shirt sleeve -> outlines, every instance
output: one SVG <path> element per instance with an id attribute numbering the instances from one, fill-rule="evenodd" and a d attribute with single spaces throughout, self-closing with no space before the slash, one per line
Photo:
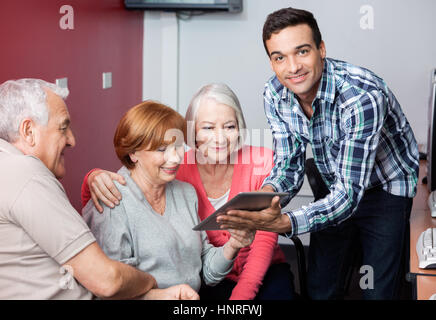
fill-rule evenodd
<path id="1" fill-rule="evenodd" d="M 82 183 L 81 190 L 81 198 L 82 208 L 84 207 L 91 198 L 91 195 L 90 190 L 88 184 L 88 178 L 91 173 L 96 170 L 100 170 L 97 168 L 95 168 L 91 170 L 86 174 Z"/>
<path id="2" fill-rule="evenodd" d="M 203 267 L 202 271 L 203 275 L 203 279 L 207 285 L 213 286 L 217 284 L 224 279 L 226 275 L 230 272 L 233 266 L 234 260 L 227 260 L 224 256 L 223 251 L 223 247 L 215 247 L 209 243 L 206 232 L 202 231 L 201 239 L 202 237 L 203 246 L 202 255 Z"/>
<path id="3" fill-rule="evenodd" d="M 123 202 L 113 208 L 103 206 L 104 210 L 103 213 L 99 213 L 92 202 L 89 202 L 83 210 L 83 217 L 88 224 L 96 238 L 99 245 L 107 256 L 110 258 L 135 267 L 138 265 L 138 259 L 134 250 L 133 239 L 131 231 L 131 226 L 123 204 Z"/>
<path id="4" fill-rule="evenodd" d="M 239 279 L 230 296 L 230 300 L 253 300 L 256 296 L 263 281 L 263 279 L 271 263 L 275 248 L 277 244 L 278 235 L 274 233 L 262 231 L 257 231 L 255 238 L 252 244 L 248 249 L 249 251 L 246 262 L 240 275 Z"/>
<path id="5" fill-rule="evenodd" d="M 357 97 L 353 104 L 346 109 L 341 124 L 344 135 L 341 141 L 336 166 L 336 181 L 330 188 L 330 194 L 325 198 L 287 213 L 291 220 L 292 230 L 287 236 L 309 232 L 317 231 L 331 225 L 336 225 L 350 217 L 356 209 L 368 184 L 373 167 L 386 111 L 386 98 L 379 90 L 365 93 Z"/>
<path id="6" fill-rule="evenodd" d="M 263 181 L 263 186 L 270 185 L 278 192 L 286 192 L 290 193 L 288 200 L 289 201 L 297 194 L 303 184 L 304 176 L 305 146 L 300 138 L 299 140 L 296 135 L 292 133 L 287 122 L 281 117 L 277 111 L 276 104 L 270 96 L 269 89 L 266 89 L 264 95 L 264 105 L 266 116 L 272 132 L 274 148 L 274 165 L 269 176 Z"/>
<path id="7" fill-rule="evenodd" d="M 95 241 L 95 239 L 90 230 L 77 211 L 73 208 L 68 199 L 63 188 L 54 176 L 44 175 L 36 175 L 23 188 L 11 207 L 11 217 L 12 221 L 24 229 L 35 242 L 50 256 L 62 265 Z"/>
<path id="8" fill-rule="evenodd" d="M 226 275 L 230 272 L 233 266 L 234 260 L 229 260 L 224 257 L 223 251 L 223 247 L 216 247 L 211 244 L 208 239 L 206 231 L 200 231 L 200 235 L 202 243 L 202 250 L 201 254 L 202 266 L 202 273 L 203 279 L 206 285 L 212 286 L 217 284 L 224 279 Z M 197 225 L 200 221 L 198 214 L 198 199 L 195 190 L 193 190 L 192 198 L 195 199 L 195 210 L 194 225 Z"/>

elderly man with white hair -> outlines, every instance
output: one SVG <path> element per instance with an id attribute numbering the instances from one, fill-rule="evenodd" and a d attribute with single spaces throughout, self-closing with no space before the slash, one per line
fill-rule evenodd
<path id="1" fill-rule="evenodd" d="M 71 205 L 59 180 L 65 175 L 64 152 L 68 147 L 74 147 L 75 139 L 70 126 L 70 117 L 64 100 L 68 95 L 68 90 L 38 79 L 23 79 L 15 81 L 8 81 L 0 85 L 0 206 L 0 299 L 91 299 L 93 295 L 103 298 L 198 299 L 198 294 L 187 285 L 174 286 L 163 290 L 156 288 L 156 282 L 152 275 L 140 271 L 131 266 L 109 259 L 100 248 L 86 224 Z"/>

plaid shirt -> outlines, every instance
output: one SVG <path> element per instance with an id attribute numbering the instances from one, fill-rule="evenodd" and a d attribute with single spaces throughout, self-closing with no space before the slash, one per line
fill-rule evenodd
<path id="1" fill-rule="evenodd" d="M 275 150 L 274 155 L 275 166 L 263 183 L 271 185 L 279 192 L 290 192 L 290 199 L 295 196 L 301 187 L 304 177 L 305 155 L 307 144 L 311 144 L 315 162 L 330 192 L 328 196 L 301 208 L 286 213 L 291 220 L 292 230 L 287 236 L 320 230 L 331 225 L 336 225 L 351 216 L 357 207 L 366 189 L 380 186 L 390 194 L 412 198 L 416 193 L 419 165 L 417 144 L 411 128 L 398 102 L 383 80 L 370 71 L 344 62 L 326 58 L 321 80 L 316 97 L 312 103 L 313 115 L 310 120 L 304 114 L 294 94 L 280 83 L 275 75 L 265 84 L 264 99 L 265 112 L 272 130 Z"/>

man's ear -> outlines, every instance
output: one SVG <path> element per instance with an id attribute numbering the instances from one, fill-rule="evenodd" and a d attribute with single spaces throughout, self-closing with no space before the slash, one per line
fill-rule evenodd
<path id="1" fill-rule="evenodd" d="M 28 119 L 26 118 L 20 123 L 19 130 L 19 135 L 21 139 L 24 143 L 24 140 L 28 146 L 33 147 L 36 143 L 36 128 L 35 123 L 32 119 Z"/>
<path id="2" fill-rule="evenodd" d="M 321 56 L 322 59 L 324 60 L 326 56 L 326 49 L 324 41 L 322 40 L 319 47 L 320 52 Z"/>

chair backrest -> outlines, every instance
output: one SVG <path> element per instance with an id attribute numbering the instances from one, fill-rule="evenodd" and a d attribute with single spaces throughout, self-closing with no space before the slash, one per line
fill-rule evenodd
<path id="1" fill-rule="evenodd" d="M 305 166 L 305 172 L 308 179 L 309 184 L 312 191 L 315 199 L 314 200 L 316 201 L 323 198 L 329 194 L 330 192 L 328 188 L 325 184 L 317 167 L 313 158 L 308 158 L 310 159 L 306 159 Z"/>

